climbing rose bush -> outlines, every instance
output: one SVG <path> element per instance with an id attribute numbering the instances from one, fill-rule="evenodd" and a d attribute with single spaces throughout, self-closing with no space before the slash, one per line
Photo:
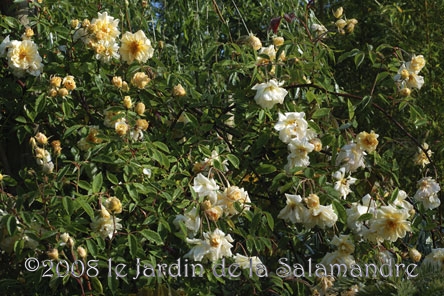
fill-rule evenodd
<path id="1" fill-rule="evenodd" d="M 414 1 L 403 6 L 369 3 L 364 14 L 361 5 L 342 0 L 326 6 L 320 1 L 245 1 L 237 4 L 233 1 L 127 1 L 123 3 L 49 0 L 28 2 L 29 14 L 24 18 L 2 15 L 0 26 L 1 93 L 0 196 L 0 288 L 8 295 L 240 295 L 420 295 L 440 291 L 443 249 L 440 174 L 443 168 L 440 125 L 442 121 L 440 51 L 435 49 L 440 26 L 425 26 L 424 17 L 410 11 L 444 12 L 444 5 L 434 4 L 434 9 Z"/>

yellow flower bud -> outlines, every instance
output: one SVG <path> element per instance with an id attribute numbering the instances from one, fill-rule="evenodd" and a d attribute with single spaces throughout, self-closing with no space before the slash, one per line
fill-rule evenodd
<path id="1" fill-rule="evenodd" d="M 44 145 L 48 144 L 48 140 L 46 136 L 42 133 L 41 132 L 37 133 L 35 137 L 34 137 L 38 144 L 39 143 L 40 145 Z"/>
<path id="2" fill-rule="evenodd" d="M 28 39 L 34 36 L 34 32 L 32 28 L 28 27 L 25 30 L 25 32 L 23 36 L 23 39 Z"/>
<path id="3" fill-rule="evenodd" d="M 128 124 L 124 121 L 126 120 L 120 120 L 115 123 L 115 130 L 118 135 L 121 136 L 125 135 L 128 131 Z"/>
<path id="4" fill-rule="evenodd" d="M 122 205 L 120 200 L 116 197 L 109 197 L 105 202 L 105 206 L 108 211 L 113 214 L 118 214 L 122 212 Z"/>
<path id="5" fill-rule="evenodd" d="M 319 198 L 316 194 L 308 194 L 310 195 L 306 198 L 304 198 L 304 199 L 306 203 L 309 208 L 316 208 L 320 205 Z"/>
<path id="6" fill-rule="evenodd" d="M 318 138 L 314 138 L 309 141 L 309 142 L 314 145 L 314 149 L 313 150 L 317 152 L 321 151 L 322 149 L 322 143 L 320 139 Z"/>
<path id="7" fill-rule="evenodd" d="M 408 70 L 407 69 L 403 69 L 400 74 L 402 80 L 405 80 L 409 78 L 410 74 Z"/>
<path id="8" fill-rule="evenodd" d="M 127 82 L 125 81 L 123 81 L 122 84 L 122 91 L 127 92 L 129 91 L 129 86 Z"/>
<path id="9" fill-rule="evenodd" d="M 158 41 L 158 43 L 157 44 L 159 49 L 163 49 L 164 47 L 164 42 L 162 41 Z"/>
<path id="10" fill-rule="evenodd" d="M 80 246 L 77 248 L 77 252 L 80 258 L 85 258 L 87 257 L 87 253 L 86 249 Z"/>
<path id="11" fill-rule="evenodd" d="M 58 250 L 54 248 L 54 249 L 51 250 L 47 252 L 48 257 L 52 260 L 58 260 L 59 256 L 59 254 Z"/>
<path id="12" fill-rule="evenodd" d="M 146 86 L 151 80 L 148 76 L 148 75 L 143 72 L 138 72 L 134 74 L 131 80 L 131 83 L 138 88 L 141 89 L 145 88 Z"/>
<path id="13" fill-rule="evenodd" d="M 90 21 L 88 19 L 84 19 L 82 23 L 82 27 L 85 28 L 89 27 L 90 25 Z"/>
<path id="14" fill-rule="evenodd" d="M 221 217 L 223 213 L 223 209 L 219 206 L 213 206 L 215 207 L 211 207 L 205 210 L 205 214 L 206 214 L 209 220 L 217 222 L 220 217 Z"/>
<path id="15" fill-rule="evenodd" d="M 70 91 L 74 90 L 76 88 L 76 84 L 73 76 L 68 75 L 63 79 L 62 83 L 65 88 Z"/>
<path id="16" fill-rule="evenodd" d="M 72 19 L 70 23 L 72 29 L 76 29 L 79 25 L 79 20 L 77 19 Z"/>
<path id="17" fill-rule="evenodd" d="M 350 23 L 345 27 L 345 31 L 348 33 L 352 33 L 354 30 L 355 25 L 351 23 Z"/>
<path id="18" fill-rule="evenodd" d="M 186 95 L 186 91 L 181 84 L 177 84 L 179 85 L 174 86 L 173 91 L 173 96 L 180 97 L 182 97 Z"/>
<path id="19" fill-rule="evenodd" d="M 262 44 L 259 38 L 255 36 L 251 33 L 250 33 L 247 39 L 247 44 L 253 48 L 255 50 L 260 50 L 258 49 L 262 48 Z"/>
<path id="20" fill-rule="evenodd" d="M 123 100 L 123 106 L 127 109 L 133 108 L 132 107 L 132 101 L 130 96 L 125 96 Z"/>
<path id="21" fill-rule="evenodd" d="M 100 217 L 103 218 L 107 219 L 111 217 L 111 216 L 107 209 L 102 205 L 101 208 L 100 213 Z"/>
<path id="22" fill-rule="evenodd" d="M 112 83 L 115 87 L 120 88 L 122 88 L 123 84 L 123 81 L 121 77 L 119 76 L 114 76 L 112 79 Z"/>
<path id="23" fill-rule="evenodd" d="M 0 173 L 0 182 L 3 180 L 4 176 Z"/>
<path id="24" fill-rule="evenodd" d="M 202 205 L 202 209 L 205 211 L 211 208 L 212 206 L 210 201 L 208 200 L 204 200 L 206 201 L 203 201 L 201 205 Z"/>
<path id="25" fill-rule="evenodd" d="M 426 62 L 423 56 L 421 55 L 416 56 L 412 57 L 411 61 L 410 66 L 414 71 L 419 71 L 424 67 Z"/>
<path id="26" fill-rule="evenodd" d="M 355 25 L 359 22 L 354 18 L 347 20 L 347 24 L 351 24 Z"/>
<path id="27" fill-rule="evenodd" d="M 138 102 L 135 107 L 135 112 L 139 115 L 143 115 L 145 111 L 145 104 L 141 102 Z"/>
<path id="28" fill-rule="evenodd" d="M 402 88 L 399 92 L 401 96 L 406 97 L 410 96 L 411 92 L 411 90 L 409 88 L 405 87 L 406 88 Z"/>
<path id="29" fill-rule="evenodd" d="M 136 122 L 136 128 L 144 131 L 149 127 L 149 124 L 147 120 L 143 119 L 138 119 Z"/>
<path id="30" fill-rule="evenodd" d="M 31 137 L 29 141 L 30 144 L 33 149 L 37 147 L 37 145 L 36 141 L 34 137 Z"/>
<path id="31" fill-rule="evenodd" d="M 339 19 L 343 14 L 343 7 L 340 7 L 334 11 L 333 14 L 335 18 Z"/>
<path id="32" fill-rule="evenodd" d="M 415 263 L 420 261 L 422 256 L 422 254 L 415 248 L 411 248 L 409 251 L 409 256 L 412 261 L 415 262 Z"/>
<path id="33" fill-rule="evenodd" d="M 48 92 L 48 96 L 52 97 L 56 97 L 58 94 L 58 93 L 57 89 L 53 88 L 51 88 Z"/>
<path id="34" fill-rule="evenodd" d="M 338 29 L 339 30 L 343 29 L 347 24 L 348 23 L 344 20 L 342 19 L 340 19 L 336 21 L 335 24 Z"/>
<path id="35" fill-rule="evenodd" d="M 61 85 L 62 79 L 60 77 L 56 76 L 52 76 L 50 79 L 50 85 L 55 88 L 59 88 Z"/>
<path id="36" fill-rule="evenodd" d="M 53 149 L 53 151 L 55 155 L 60 155 L 61 153 L 62 148 L 61 147 L 61 142 L 59 140 L 55 140 L 51 142 L 51 145 Z"/>
<path id="37" fill-rule="evenodd" d="M 69 91 L 65 88 L 60 88 L 57 93 L 60 97 L 64 97 L 68 95 L 69 93 Z"/>
<path id="38" fill-rule="evenodd" d="M 282 37 L 274 37 L 273 40 L 273 44 L 275 47 L 279 47 L 283 45 L 284 43 L 284 38 Z"/>

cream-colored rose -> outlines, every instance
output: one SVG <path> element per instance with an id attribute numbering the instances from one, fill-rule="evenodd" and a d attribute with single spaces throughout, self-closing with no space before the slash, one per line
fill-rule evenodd
<path id="1" fill-rule="evenodd" d="M 121 202 L 118 198 L 113 196 L 107 199 L 104 204 L 106 208 L 110 213 L 115 214 L 120 214 L 122 211 L 122 206 Z"/>
<path id="2" fill-rule="evenodd" d="M 145 110 L 145 104 L 141 102 L 138 102 L 135 107 L 135 111 L 139 116 L 140 114 L 140 116 L 144 114 Z"/>
<path id="3" fill-rule="evenodd" d="M 145 35 L 143 31 L 140 30 L 135 33 L 127 32 L 122 36 L 121 41 L 120 53 L 123 61 L 127 62 L 129 64 L 133 63 L 133 61 L 144 63 L 153 56 L 154 50 L 149 39 Z"/>
<path id="4" fill-rule="evenodd" d="M 46 136 L 46 135 L 42 134 L 44 133 L 39 132 L 34 136 L 36 137 L 34 137 L 38 144 L 39 143 L 41 145 L 46 145 L 48 144 L 48 140 Z"/>
<path id="5" fill-rule="evenodd" d="M 123 82 L 122 78 L 119 76 L 114 76 L 112 79 L 112 83 L 115 87 L 120 88 L 122 88 Z"/>
<path id="6" fill-rule="evenodd" d="M 74 90 L 76 88 L 76 84 L 74 80 L 74 77 L 70 75 L 68 75 L 63 79 L 62 83 L 65 88 L 70 91 Z"/>
<path id="7" fill-rule="evenodd" d="M 343 7 L 340 7 L 336 9 L 333 13 L 334 17 L 338 19 L 343 15 Z"/>
<path id="8" fill-rule="evenodd" d="M 151 80 L 148 76 L 148 75 L 143 72 L 138 72 L 134 74 L 131 80 L 131 83 L 135 86 L 140 89 L 144 89 L 146 86 Z"/>
<path id="9" fill-rule="evenodd" d="M 247 44 L 253 48 L 255 50 L 260 50 L 258 49 L 262 48 L 262 44 L 259 38 L 255 36 L 251 33 L 250 33 L 247 38 Z"/>
<path id="10" fill-rule="evenodd" d="M 87 257 L 87 253 L 86 249 L 81 246 L 80 245 L 77 249 L 77 252 L 80 258 L 85 258 Z"/>
<path id="11" fill-rule="evenodd" d="M 129 96 L 125 96 L 123 100 L 123 106 L 127 109 L 128 109 L 132 108 L 133 104 L 132 103 L 131 97 Z"/>
<path id="12" fill-rule="evenodd" d="M 69 93 L 69 91 L 65 88 L 60 88 L 59 90 L 58 88 L 57 94 L 58 96 L 63 97 L 67 96 Z"/>
<path id="13" fill-rule="evenodd" d="M 181 84 L 179 84 L 173 87 L 173 96 L 178 97 L 182 97 L 186 95 L 186 91 Z"/>

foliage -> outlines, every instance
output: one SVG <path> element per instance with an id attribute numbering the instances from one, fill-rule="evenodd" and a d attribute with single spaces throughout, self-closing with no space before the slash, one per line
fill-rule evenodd
<path id="1" fill-rule="evenodd" d="M 442 119 L 441 27 L 434 22 L 444 11 L 444 5 L 433 1 L 253 1 L 124 1 L 43 1 L 30 1 L 26 24 L 14 17 L 3 15 L 0 21 L 0 58 L 2 62 L 0 92 L 0 286 L 7 295 L 97 295 L 246 295 L 427 295 L 442 291 L 441 270 L 417 269 L 416 279 L 406 274 L 345 277 L 315 273 L 317 263 L 372 264 L 402 264 L 406 266 L 434 262 L 444 269 L 441 199 L 439 184 L 444 163 L 440 124 Z M 123 51 L 126 36 L 139 40 Z M 412 71 L 415 59 L 421 63 L 423 56 L 426 64 Z M 407 67 L 410 77 L 403 77 L 402 67 Z M 31 44 L 35 44 L 38 52 L 31 55 Z M 306 272 L 298 276 L 297 266 Z"/>

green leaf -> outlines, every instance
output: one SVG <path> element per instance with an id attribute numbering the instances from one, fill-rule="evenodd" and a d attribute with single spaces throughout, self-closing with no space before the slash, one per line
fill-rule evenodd
<path id="1" fill-rule="evenodd" d="M 355 108 L 351 101 L 348 98 L 347 103 L 349 116 L 349 120 L 352 120 L 355 114 Z"/>
<path id="2" fill-rule="evenodd" d="M 259 174 L 270 174 L 276 171 L 277 169 L 274 165 L 268 164 L 260 164 L 258 168 L 257 166 L 256 172 Z"/>
<path id="3" fill-rule="evenodd" d="M 75 203 L 76 201 L 85 211 L 92 220 L 94 217 L 94 212 L 91 206 L 86 202 L 85 197 L 81 196 L 79 196 L 79 197 L 75 199 Z"/>
<path id="4" fill-rule="evenodd" d="M 17 116 L 15 120 L 17 121 L 17 122 L 26 124 L 27 122 L 26 118 L 25 118 L 22 116 L 18 116 L 18 118 Z"/>
<path id="5" fill-rule="evenodd" d="M 137 256 L 137 252 L 138 242 L 135 236 L 131 234 L 128 235 L 128 240 L 129 250 L 132 257 L 135 258 Z"/>
<path id="6" fill-rule="evenodd" d="M 330 108 L 320 108 L 318 109 L 313 113 L 312 118 L 315 119 L 324 117 L 329 115 L 330 111 Z"/>
<path id="7" fill-rule="evenodd" d="M 141 235 L 150 241 L 155 243 L 159 245 L 163 245 L 163 241 L 159 234 L 158 233 L 153 231 L 149 229 L 144 229 L 140 231 Z"/>
<path id="8" fill-rule="evenodd" d="M 373 214 L 369 213 L 366 213 L 362 215 L 358 218 L 358 221 L 365 221 L 369 220 L 373 218 Z"/>
<path id="9" fill-rule="evenodd" d="M 397 198 L 399 193 L 399 188 L 395 188 L 392 193 L 389 199 L 389 203 L 393 203 Z"/>
<path id="10" fill-rule="evenodd" d="M 354 62 L 357 69 L 360 65 L 361 65 L 364 60 L 365 56 L 365 53 L 363 52 L 362 52 L 358 53 L 358 54 L 354 56 Z"/>
<path id="11" fill-rule="evenodd" d="M 92 284 L 93 289 L 100 295 L 104 295 L 102 283 L 100 281 L 98 277 L 91 277 L 89 278 Z"/>
<path id="12" fill-rule="evenodd" d="M 95 258 L 98 254 L 98 249 L 97 245 L 94 241 L 93 239 L 89 239 L 85 240 L 87 247 L 88 252 L 92 255 L 91 256 Z"/>
<path id="13" fill-rule="evenodd" d="M 108 171 L 106 173 L 107 180 L 108 179 L 112 184 L 117 185 L 119 182 L 118 177 L 117 179 L 116 175 L 113 174 Z"/>
<path id="14" fill-rule="evenodd" d="M 237 169 L 239 168 L 240 161 L 235 155 L 231 154 L 227 154 L 226 157 L 229 162 Z"/>
<path id="15" fill-rule="evenodd" d="M 17 228 L 17 224 L 16 217 L 11 215 L 8 215 L 6 219 L 6 228 L 10 236 L 14 235 Z"/>
<path id="16" fill-rule="evenodd" d="M 336 211 L 338 215 L 338 220 L 343 223 L 346 223 L 347 219 L 347 216 L 346 211 L 343 205 L 337 200 L 333 200 L 332 204 Z"/>
<path id="17" fill-rule="evenodd" d="M 92 187 L 92 191 L 93 193 L 97 193 L 100 192 L 103 182 L 103 176 L 101 172 L 97 174 L 93 177 Z"/>
<path id="18" fill-rule="evenodd" d="M 68 196 L 64 196 L 62 199 L 62 203 L 65 210 L 68 215 L 71 216 L 73 214 L 74 208 L 74 204 L 73 200 L 69 197 Z"/>
<path id="19" fill-rule="evenodd" d="M 269 228 L 273 231 L 274 227 L 274 221 L 273 217 L 270 213 L 266 212 L 264 212 L 264 213 L 266 217 Z"/>

